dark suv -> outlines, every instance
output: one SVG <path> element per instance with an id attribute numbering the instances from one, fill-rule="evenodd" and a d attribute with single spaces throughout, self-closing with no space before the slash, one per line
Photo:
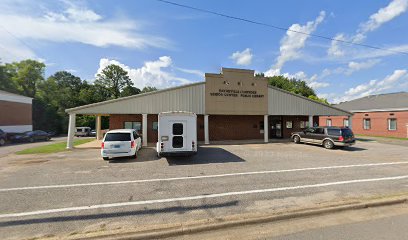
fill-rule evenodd
<path id="1" fill-rule="evenodd" d="M 6 142 L 6 140 L 7 136 L 5 132 L 0 129 L 0 146 L 3 146 Z"/>
<path id="2" fill-rule="evenodd" d="M 300 142 L 322 145 L 327 149 L 331 149 L 335 146 L 342 146 L 340 147 L 349 146 L 355 144 L 355 139 L 352 130 L 346 127 L 311 127 L 313 128 L 308 128 L 301 132 L 292 133 L 291 137 L 295 143 L 302 143 Z"/>

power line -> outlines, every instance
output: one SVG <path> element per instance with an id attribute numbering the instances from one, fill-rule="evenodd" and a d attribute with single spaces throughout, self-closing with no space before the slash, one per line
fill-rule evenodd
<path id="1" fill-rule="evenodd" d="M 358 43 L 350 41 L 338 39 L 321 35 L 303 32 L 291 29 L 270 24 L 257 21 L 244 18 L 238 17 L 217 12 L 209 10 L 191 6 L 177 3 L 171 1 L 163 0 L 155 0 L 163 3 L 175 6 L 193 10 L 210 14 L 239 21 L 241 21 L 270 28 L 277 29 L 277 30 L 294 32 L 295 33 L 323 39 L 353 45 L 374 49 L 379 50 L 391 52 L 395 53 L 408 55 L 408 52 L 394 50 L 366 44 Z"/>

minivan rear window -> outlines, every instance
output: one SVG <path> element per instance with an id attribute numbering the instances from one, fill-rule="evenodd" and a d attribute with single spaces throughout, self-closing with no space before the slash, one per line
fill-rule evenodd
<path id="1" fill-rule="evenodd" d="M 107 134 L 104 141 L 106 142 L 113 141 L 131 141 L 131 137 L 130 133 L 107 133 Z"/>

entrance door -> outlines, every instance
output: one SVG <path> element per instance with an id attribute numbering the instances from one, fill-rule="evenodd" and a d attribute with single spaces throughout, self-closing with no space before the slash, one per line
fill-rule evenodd
<path id="1" fill-rule="evenodd" d="M 282 133 L 282 120 L 280 119 L 271 119 L 269 122 L 270 138 L 282 138 L 283 134 Z"/>

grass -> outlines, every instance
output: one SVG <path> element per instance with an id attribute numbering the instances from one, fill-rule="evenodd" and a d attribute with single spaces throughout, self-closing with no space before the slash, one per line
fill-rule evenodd
<path id="1" fill-rule="evenodd" d="M 57 143 L 41 146 L 30 148 L 16 152 L 16 154 L 20 155 L 27 154 L 46 154 L 55 153 L 59 152 L 66 151 L 66 142 L 60 142 L 58 143 Z M 79 139 L 74 141 L 73 145 L 75 146 L 83 144 L 89 142 L 96 140 L 92 138 L 90 139 Z"/>
<path id="2" fill-rule="evenodd" d="M 388 139 L 403 140 L 408 141 L 408 138 L 393 137 L 389 136 L 391 137 L 383 136 L 376 136 L 366 135 L 360 134 L 356 134 L 356 136 L 364 137 L 368 137 L 368 138 L 372 137 L 377 138 L 383 138 Z"/>

